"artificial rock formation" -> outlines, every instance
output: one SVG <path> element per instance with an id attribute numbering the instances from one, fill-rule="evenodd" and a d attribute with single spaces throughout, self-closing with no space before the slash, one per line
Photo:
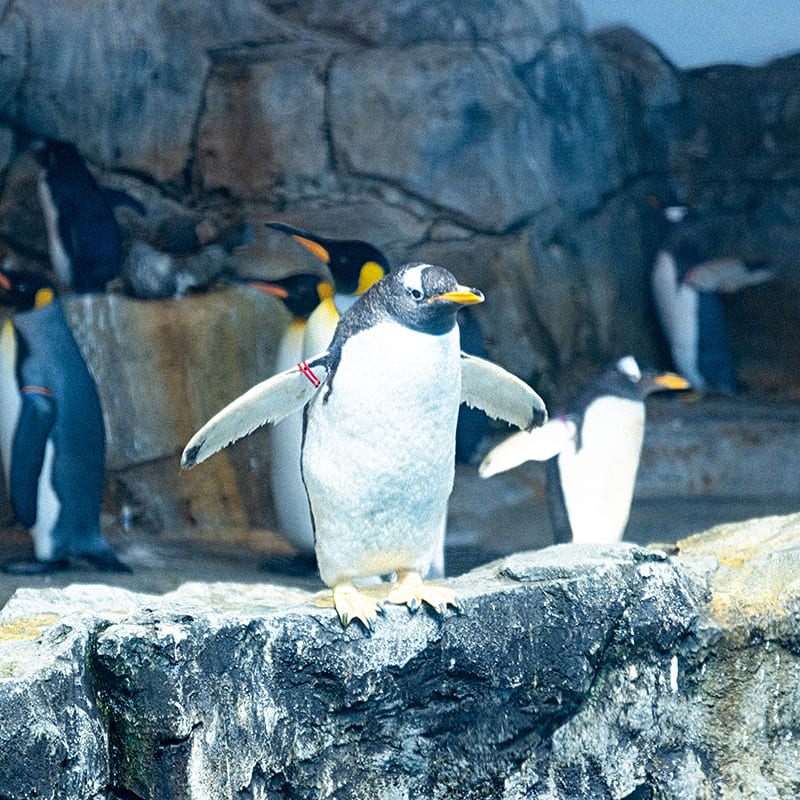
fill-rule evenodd
<path id="1" fill-rule="evenodd" d="M 682 542 L 677 558 L 625 544 L 612 548 L 561 546 L 510 557 L 450 581 L 463 606 L 443 619 L 391 606 L 371 637 L 355 625 L 343 631 L 332 609 L 309 604 L 315 596 L 292 588 L 233 584 L 187 585 L 162 598 L 102 587 L 70 587 L 64 590 L 21 590 L 0 614 L 0 695 L 3 798 L 141 798 L 504 798 L 755 798 L 794 796 L 800 786 L 800 761 L 795 733 L 798 708 L 797 585 L 799 515 L 727 526 Z"/>

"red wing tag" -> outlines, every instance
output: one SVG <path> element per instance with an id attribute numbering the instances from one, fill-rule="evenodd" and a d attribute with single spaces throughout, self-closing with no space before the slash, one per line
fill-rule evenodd
<path id="1" fill-rule="evenodd" d="M 52 397 L 52 392 L 49 387 L 33 385 L 27 385 L 22 387 L 20 391 L 22 395 L 29 394 L 38 394 L 47 397 Z"/>
<path id="2" fill-rule="evenodd" d="M 298 369 L 305 375 L 315 388 L 319 386 L 320 382 L 319 378 L 315 375 L 305 360 L 304 360 L 297 364 Z"/>

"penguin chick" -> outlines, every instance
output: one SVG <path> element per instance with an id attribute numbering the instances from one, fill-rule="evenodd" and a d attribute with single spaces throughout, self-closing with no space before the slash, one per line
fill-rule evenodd
<path id="1" fill-rule="evenodd" d="M 13 305 L 18 311 L 4 323 L 0 337 L 0 450 L 12 508 L 22 524 L 31 530 L 36 560 L 6 563 L 4 570 L 24 574 L 42 573 L 66 568 L 70 557 L 82 559 L 105 571 L 130 571 L 116 557 L 100 531 L 99 520 L 105 461 L 105 434 L 101 407 L 96 387 L 66 321 L 60 301 L 55 296 L 52 284 L 39 274 L 19 272 L 0 272 L 0 303 Z"/>
<path id="2" fill-rule="evenodd" d="M 776 274 L 762 264 L 748 264 L 737 258 L 722 258 L 708 259 L 703 252 L 702 232 L 698 222 L 684 206 L 670 206 L 664 209 L 665 236 L 663 244 L 657 255 L 651 274 L 652 295 L 661 326 L 668 343 L 675 367 L 699 392 L 709 388 L 728 394 L 735 392 L 735 379 L 723 308 L 718 292 L 731 292 L 769 280 Z"/>
<path id="3" fill-rule="evenodd" d="M 40 200 L 48 236 L 48 245 L 52 265 L 61 283 L 79 292 L 103 292 L 108 282 L 120 272 L 122 261 L 122 234 L 112 209 L 119 205 L 128 205 L 142 215 L 147 214 L 144 206 L 125 192 L 99 186 L 89 171 L 74 145 L 68 142 L 50 141 L 33 148 L 33 157 L 41 167 L 38 186 Z"/>
<path id="4" fill-rule="evenodd" d="M 585 542 L 612 543 L 621 540 L 627 524 L 644 433 L 646 396 L 657 391 L 687 389 L 691 385 L 679 375 L 640 369 L 633 356 L 625 356 L 592 379 L 567 407 L 566 415 L 553 418 L 545 426 L 529 433 L 514 434 L 489 452 L 479 467 L 479 474 L 484 478 L 506 471 L 528 460 L 546 461 L 547 498 L 556 542 Z"/>
<path id="5" fill-rule="evenodd" d="M 455 596 L 446 587 L 424 583 L 421 577 L 440 541 L 453 482 L 456 419 L 460 402 L 483 408 L 491 417 L 502 418 L 525 430 L 546 421 L 544 402 L 525 384 L 496 365 L 460 352 L 456 312 L 460 307 L 483 301 L 481 293 L 458 284 L 449 271 L 426 264 L 408 264 L 374 284 L 341 319 L 328 351 L 262 382 L 216 415 L 191 439 L 183 453 L 182 464 L 186 469 L 266 422 L 274 422 L 302 408 L 304 412 L 302 472 L 313 517 L 317 559 L 322 581 L 332 588 L 334 605 L 343 625 L 356 618 L 371 631 L 382 605 L 356 590 L 352 580 L 396 572 L 397 580 L 386 601 L 406 605 L 413 610 L 425 603 L 442 613 L 448 605 L 457 606 Z"/>

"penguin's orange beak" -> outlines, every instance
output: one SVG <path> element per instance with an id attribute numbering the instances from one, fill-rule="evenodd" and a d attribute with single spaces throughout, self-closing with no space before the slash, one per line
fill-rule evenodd
<path id="1" fill-rule="evenodd" d="M 484 296 L 479 290 L 460 285 L 458 285 L 456 289 L 430 298 L 427 302 L 432 302 L 441 299 L 448 300 L 455 303 L 465 305 L 480 303 L 484 301 Z"/>
<path id="2" fill-rule="evenodd" d="M 288 297 L 288 291 L 282 287 L 265 282 L 257 281 L 251 281 L 248 285 L 255 289 L 270 295 L 283 299 Z"/>
<path id="3" fill-rule="evenodd" d="M 691 384 L 681 376 L 675 373 L 666 372 L 656 376 L 653 381 L 666 389 L 675 390 L 691 389 Z"/>
<path id="4" fill-rule="evenodd" d="M 326 264 L 330 264 L 330 255 L 327 249 L 317 242 L 314 241 L 299 235 L 292 235 L 293 239 Z"/>
<path id="5" fill-rule="evenodd" d="M 4 274 L 0 272 L 0 286 L 7 291 L 11 291 L 11 284 L 9 279 Z"/>

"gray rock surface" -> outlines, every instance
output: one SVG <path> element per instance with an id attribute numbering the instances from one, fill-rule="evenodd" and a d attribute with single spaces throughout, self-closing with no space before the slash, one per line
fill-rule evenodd
<path id="1" fill-rule="evenodd" d="M 342 630 L 332 609 L 309 604 L 316 597 L 308 592 L 266 585 L 188 584 L 160 598 L 96 586 L 19 592 L 0 613 L 0 701 L 3 707 L 4 797 L 215 798 L 221 797 L 452 798 L 768 798 L 793 796 L 800 784 L 796 723 L 798 575 L 800 515 L 724 527 L 680 543 L 677 558 L 629 545 L 610 548 L 560 546 L 510 557 L 450 581 L 462 602 L 461 611 L 441 618 L 389 608 L 371 637 L 355 626 Z M 47 757 L 31 764 L 30 729 Z M 50 711 L 45 724 L 33 710 L 43 704 Z"/>

